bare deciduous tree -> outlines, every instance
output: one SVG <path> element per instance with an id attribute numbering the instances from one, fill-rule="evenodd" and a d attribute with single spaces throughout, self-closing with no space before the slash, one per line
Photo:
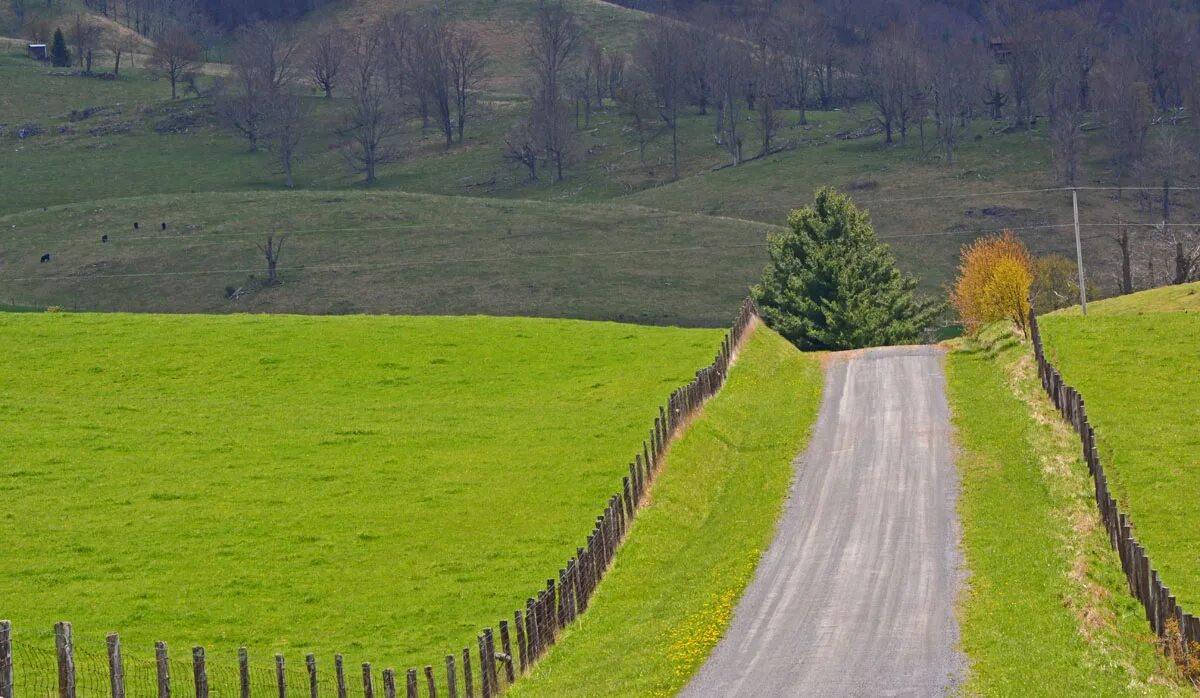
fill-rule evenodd
<path id="1" fill-rule="evenodd" d="M 257 247 L 264 256 L 267 263 L 267 271 L 268 277 L 265 283 L 269 286 L 278 285 L 280 282 L 277 271 L 278 262 L 280 257 L 281 251 L 286 235 L 282 235 L 276 240 L 273 235 L 268 235 L 265 245 L 256 243 Z"/>
<path id="2" fill-rule="evenodd" d="M 177 84 L 199 68 L 202 55 L 201 49 L 184 28 L 179 25 L 172 25 L 159 36 L 146 63 L 147 70 L 155 75 L 170 81 L 172 99 L 177 99 Z"/>
<path id="3" fill-rule="evenodd" d="M 459 142 L 463 142 L 465 126 L 469 116 L 474 113 L 477 103 L 477 95 L 489 71 L 491 60 L 490 55 L 474 33 L 467 28 L 459 26 L 454 28 L 449 37 L 449 61 L 455 101 L 457 134 Z"/>
<path id="4" fill-rule="evenodd" d="M 742 162 L 744 135 L 738 130 L 743 118 L 744 99 L 749 81 L 751 58 L 744 42 L 732 39 L 721 39 L 717 45 L 716 57 L 714 63 L 714 86 L 719 116 L 718 139 L 726 148 L 730 155 L 732 164 L 736 166 Z"/>
<path id="5" fill-rule="evenodd" d="M 571 63 L 576 59 L 583 37 L 582 31 L 572 14 L 560 5 L 551 5 L 540 8 L 527 44 L 528 52 L 534 67 L 535 80 L 530 89 L 531 113 L 529 123 L 538 132 L 537 141 L 547 159 L 555 163 L 555 181 L 561 181 L 566 160 L 571 155 L 575 142 L 575 135 L 569 121 L 564 96 L 564 82 Z"/>
<path id="6" fill-rule="evenodd" d="M 1106 123 L 1105 136 L 1111 148 L 1115 176 L 1118 187 L 1123 186 L 1144 154 L 1149 130 L 1152 122 L 1154 109 L 1150 88 L 1142 79 L 1142 74 L 1137 65 L 1129 60 L 1124 43 L 1113 36 L 1110 47 L 1098 71 L 1099 75 L 1095 82 L 1096 102 Z"/>
<path id="7" fill-rule="evenodd" d="M 969 109 L 975 95 L 974 90 L 980 70 L 990 70 L 991 66 L 981 67 L 982 59 L 970 42 L 946 37 L 931 44 L 927 63 L 930 101 L 938 139 L 944 151 L 946 164 L 953 164 L 955 148 L 959 138 L 958 133 L 962 115 Z"/>
<path id="8" fill-rule="evenodd" d="M 218 113 L 226 125 L 246 139 L 251 152 L 257 152 L 265 120 L 288 90 L 297 70 L 296 57 L 297 44 L 285 30 L 265 24 L 256 24 L 242 30 L 233 49 L 230 75 L 218 82 L 215 101 Z"/>
<path id="9" fill-rule="evenodd" d="M 638 66 L 635 65 L 624 71 L 622 86 L 617 90 L 615 98 L 623 113 L 631 118 L 638 141 L 639 161 L 644 162 L 648 131 L 651 122 L 657 115 L 656 103 L 648 77 Z"/>
<path id="10" fill-rule="evenodd" d="M 507 133 L 505 139 L 505 158 L 521 164 L 526 168 L 530 180 L 536 181 L 538 179 L 537 168 L 541 150 L 538 145 L 538 139 L 530 121 L 526 119 L 514 125 Z"/>
<path id="11" fill-rule="evenodd" d="M 376 182 L 378 166 L 392 161 L 398 156 L 393 141 L 402 123 L 402 112 L 398 97 L 389 86 L 387 78 L 387 56 L 388 30 L 385 22 L 370 28 L 351 42 L 346 65 L 346 88 L 349 94 L 345 125 L 340 132 L 351 140 L 346 156 L 353 170 L 362 174 L 367 185 Z"/>
<path id="12" fill-rule="evenodd" d="M 684 89 L 685 75 L 684 52 L 679 45 L 679 35 L 672 21 L 661 16 L 650 19 L 639 36 L 635 48 L 635 60 L 646 76 L 655 98 L 659 115 L 671 134 L 672 150 L 672 175 L 674 180 L 679 178 L 678 136 L 678 120 L 681 104 L 686 98 Z"/>
<path id="13" fill-rule="evenodd" d="M 348 38 L 341 29 L 335 27 L 320 31 L 310 37 L 306 63 L 311 79 L 324 93 L 326 99 L 331 98 L 334 90 L 338 83 L 338 79 L 344 57 L 347 50 Z"/>
<path id="14" fill-rule="evenodd" d="M 266 133 L 271 151 L 275 156 L 280 172 L 285 175 L 285 183 L 288 188 L 294 188 L 295 184 L 293 172 L 296 155 L 303 133 L 303 114 L 299 97 L 282 91 L 270 101 L 266 115 Z"/>
<path id="15" fill-rule="evenodd" d="M 91 74 L 95 51 L 99 48 L 103 35 L 100 27 L 89 18 L 77 13 L 70 32 L 70 40 L 75 50 L 75 57 L 79 65 L 84 68 L 84 74 Z"/>

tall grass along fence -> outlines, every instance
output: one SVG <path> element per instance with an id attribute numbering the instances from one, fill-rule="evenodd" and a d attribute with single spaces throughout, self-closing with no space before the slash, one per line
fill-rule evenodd
<path id="1" fill-rule="evenodd" d="M 0 620 L 0 698 L 290 698 L 419 698 L 495 697 L 529 670 L 555 645 L 561 632 L 587 609 L 594 593 L 613 560 L 662 465 L 669 443 L 725 382 L 736 351 L 759 311 L 747 298 L 711 365 L 699 370 L 692 381 L 671 393 L 616 491 L 607 502 L 587 540 L 552 578 L 508 618 L 480 632 L 474 644 L 444 656 L 444 661 L 399 673 L 388 667 L 379 672 L 369 663 L 348 667 L 342 654 L 334 655 L 332 669 L 309 653 L 301 662 L 287 661 L 282 653 L 274 655 L 272 662 L 254 663 L 243 646 L 235 657 L 210 657 L 204 647 L 193 647 L 181 657 L 161 641 L 137 656 L 125 657 L 119 636 L 113 632 L 102 642 L 76 644 L 70 622 L 59 622 L 50 633 L 20 636 L 41 639 L 35 642 L 14 642 L 10 622 Z"/>
<path id="2" fill-rule="evenodd" d="M 1107 478 L 1099 456 L 1095 432 L 1088 419 L 1085 402 L 1079 392 L 1065 382 L 1059 371 L 1046 358 L 1036 316 L 1031 310 L 1030 317 L 1031 337 L 1041 382 L 1057 409 L 1079 434 L 1085 459 L 1094 482 L 1095 498 L 1112 546 L 1118 553 L 1132 593 L 1143 605 L 1149 623 L 1171 656 L 1186 666 L 1195 660 L 1200 641 L 1200 619 L 1184 611 L 1163 581 L 1133 532 L 1133 525 L 1128 515 L 1121 511 L 1107 484 Z"/>

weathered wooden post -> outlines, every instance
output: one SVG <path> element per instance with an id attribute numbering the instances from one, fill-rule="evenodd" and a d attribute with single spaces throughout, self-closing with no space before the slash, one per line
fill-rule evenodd
<path id="1" fill-rule="evenodd" d="M 508 684 L 512 684 L 515 680 L 513 664 L 513 652 L 511 644 L 509 628 L 507 621 L 500 621 L 499 626 L 501 641 L 502 651 L 505 656 L 505 673 Z"/>
<path id="2" fill-rule="evenodd" d="M 319 698 L 319 692 L 317 668 L 315 653 L 306 655 L 306 663 L 308 671 L 310 690 L 310 698 Z"/>
<path id="3" fill-rule="evenodd" d="M 240 698 L 250 698 L 251 691 L 250 684 L 250 673 L 249 666 L 248 651 L 246 647 L 240 647 L 238 650 L 239 674 L 239 692 Z"/>
<path id="4" fill-rule="evenodd" d="M 427 685 L 427 691 L 429 695 L 429 698 L 437 698 L 436 683 L 433 674 L 433 669 L 431 665 L 426 665 L 424 669 Z"/>
<path id="5" fill-rule="evenodd" d="M 162 641 L 156 641 L 155 645 L 158 698 L 170 698 L 171 693 L 170 682 L 170 674 L 167 644 Z"/>
<path id="6" fill-rule="evenodd" d="M 11 636 L 11 621 L 5 620 L 0 622 L 0 695 L 4 698 L 13 698 L 14 694 L 13 666 Z"/>
<path id="7" fill-rule="evenodd" d="M 287 698 L 287 692 L 285 666 L 284 654 L 275 654 L 276 673 L 278 690 L 278 698 Z"/>
<path id="8" fill-rule="evenodd" d="M 406 677 L 406 698 L 418 698 L 418 678 L 417 671 L 414 667 L 407 670 Z"/>
<path id="9" fill-rule="evenodd" d="M 63 621 L 55 624 L 55 636 L 58 671 L 58 692 L 59 698 L 76 698 L 76 676 L 72 629 L 71 623 Z"/>
<path id="10" fill-rule="evenodd" d="M 208 698 L 208 681 L 205 652 L 204 648 L 200 646 L 193 646 L 193 667 L 195 694 L 195 698 Z"/>
<path id="11" fill-rule="evenodd" d="M 481 633 L 477 638 L 480 668 L 480 690 L 482 698 L 491 698 L 492 695 L 490 677 L 490 673 L 487 664 L 487 659 L 486 642 L 484 637 Z"/>
<path id="12" fill-rule="evenodd" d="M 120 642 L 118 633 L 111 633 L 106 636 L 106 641 L 109 664 L 111 698 L 125 698 L 125 682 Z M 0 695 L 6 696 L 10 695 L 0 691 Z"/>
<path id="13" fill-rule="evenodd" d="M 462 663 L 464 687 L 466 698 L 474 698 L 473 687 L 473 680 L 470 661 L 470 648 L 464 648 L 462 652 Z"/>
<path id="14" fill-rule="evenodd" d="M 347 688 L 344 669 L 344 658 L 342 654 L 335 654 L 335 671 L 337 691 L 337 698 L 347 698 Z"/>
<path id="15" fill-rule="evenodd" d="M 385 698 L 396 698 L 395 677 L 394 670 L 390 669 L 384 669 L 382 674 L 384 689 L 384 694 Z"/>
<path id="16" fill-rule="evenodd" d="M 372 670 L 370 663 L 362 663 L 362 670 L 364 690 L 364 698 L 374 698 L 374 687 Z"/>
<path id="17" fill-rule="evenodd" d="M 445 659 L 447 675 L 448 694 L 449 698 L 458 698 L 457 683 L 457 675 L 455 663 L 455 656 L 452 654 L 448 654 Z"/>

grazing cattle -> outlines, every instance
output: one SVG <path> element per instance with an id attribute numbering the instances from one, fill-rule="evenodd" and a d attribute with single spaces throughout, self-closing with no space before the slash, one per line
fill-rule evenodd
<path id="1" fill-rule="evenodd" d="M 101 240 L 103 244 L 108 242 L 108 235 L 106 234 L 104 235 L 103 235 Z"/>
<path id="2" fill-rule="evenodd" d="M 139 229 L 139 223 L 135 221 L 133 226 L 135 230 Z"/>
<path id="3" fill-rule="evenodd" d="M 52 256 L 48 253 L 42 256 L 40 260 L 41 263 L 46 263 L 50 261 L 51 257 Z"/>
<path id="4" fill-rule="evenodd" d="M 167 225 L 164 221 L 162 224 L 161 222 L 161 230 L 166 231 L 167 229 Z"/>

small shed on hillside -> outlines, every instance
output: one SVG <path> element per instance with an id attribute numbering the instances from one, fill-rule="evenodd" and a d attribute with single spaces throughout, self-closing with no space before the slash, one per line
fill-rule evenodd
<path id="1" fill-rule="evenodd" d="M 35 60 L 42 61 L 47 60 L 48 50 L 46 44 L 38 43 L 31 43 L 27 45 L 29 57 Z"/>

